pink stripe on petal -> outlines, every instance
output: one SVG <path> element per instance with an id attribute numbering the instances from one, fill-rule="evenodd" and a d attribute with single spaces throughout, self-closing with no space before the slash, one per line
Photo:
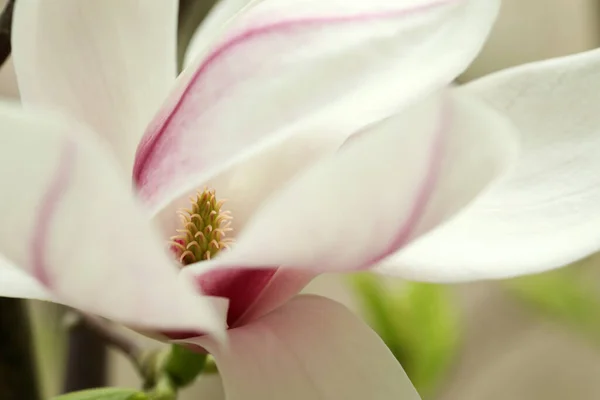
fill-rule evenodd
<path id="1" fill-rule="evenodd" d="M 279 21 L 269 24 L 252 28 L 233 37 L 218 47 L 210 54 L 193 75 L 177 101 L 172 105 L 172 109 L 166 113 L 162 111 L 157 115 L 139 144 L 133 169 L 133 179 L 137 186 L 145 190 L 141 190 L 142 197 L 149 195 L 146 191 L 154 192 L 159 188 L 147 186 L 147 170 L 151 168 L 151 160 L 154 156 L 161 157 L 157 152 L 159 142 L 169 142 L 174 139 L 166 137 L 175 135 L 176 129 L 171 130 L 171 135 L 167 134 L 175 116 L 194 88 L 202 85 L 202 81 L 207 72 L 216 66 L 219 61 L 238 47 L 252 40 L 258 39 L 264 36 L 296 29 L 307 26 L 317 27 L 328 24 L 338 24 L 358 22 L 366 22 L 370 20 L 387 19 L 410 16 L 455 3 L 459 3 L 464 0 L 437 0 L 429 3 L 406 9 L 368 14 L 334 17 L 317 17 Z M 170 142 L 167 146 L 169 152 L 175 144 Z M 199 106 L 198 111 L 209 108 L 207 103 L 205 107 Z M 210 102 L 215 103 L 218 98 L 212 98 Z"/>
<path id="2" fill-rule="evenodd" d="M 366 269 L 378 263 L 398 250 L 402 247 L 407 244 L 418 225 L 425 212 L 436 186 L 439 177 L 446 134 L 452 122 L 452 115 L 448 101 L 442 105 L 440 120 L 436 130 L 430 153 L 429 165 L 427 169 L 426 174 L 418 191 L 409 216 L 403 223 L 388 247 L 382 252 L 366 262 L 360 269 Z"/>
<path id="3" fill-rule="evenodd" d="M 39 280 L 45 287 L 52 288 L 53 283 L 49 273 L 49 268 L 46 263 L 46 253 L 48 245 L 48 240 L 53 217 L 57 207 L 70 182 L 72 168 L 75 162 L 77 153 L 75 143 L 70 140 L 66 140 L 63 144 L 60 158 L 58 166 L 47 190 L 42 199 L 38 212 L 37 217 L 34 222 L 33 233 L 30 242 L 30 250 L 32 257 L 33 276 Z"/>

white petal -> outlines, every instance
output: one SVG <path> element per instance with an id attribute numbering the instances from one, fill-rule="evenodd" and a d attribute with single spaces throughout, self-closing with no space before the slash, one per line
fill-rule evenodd
<path id="1" fill-rule="evenodd" d="M 151 117 L 168 92 L 176 76 L 176 61 L 175 57 L 177 2 L 173 0 L 147 1 L 125 0 L 82 1 L 78 0 L 29 0 L 16 3 L 13 26 L 13 55 L 23 104 L 55 109 L 69 113 L 91 126 L 109 141 L 126 169 L 130 169 L 138 142 Z"/>
<path id="2" fill-rule="evenodd" d="M 27 273 L 20 269 L 14 266 L 0 254 L 0 296 L 5 297 L 9 297 L 28 298 L 42 300 L 52 300 L 52 296 L 37 280 Z"/>
<path id="3" fill-rule="evenodd" d="M 378 336 L 368 326 L 339 303 L 317 296 L 299 296 L 281 308 L 248 325 L 229 331 L 227 348 L 220 347 L 209 338 L 201 337 L 190 341 L 207 349 L 214 356 L 221 375 L 227 400 L 305 400 L 310 399 L 333 400 L 416 400 L 420 398 L 402 368 Z"/>
<path id="4" fill-rule="evenodd" d="M 422 102 L 352 138 L 338 153 L 316 164 L 267 200 L 237 237 L 234 247 L 203 267 L 259 267 L 280 265 L 317 270 L 353 270 L 367 268 L 392 254 L 412 240 L 444 221 L 467 204 L 514 161 L 516 154 L 515 132 L 510 124 L 489 108 L 467 96 L 445 93 Z M 191 265 L 190 272 L 198 267 Z"/>
<path id="5" fill-rule="evenodd" d="M 481 198 L 454 221 L 420 241 L 390 262 L 386 272 L 402 271 L 404 277 L 436 281 L 448 281 L 499 278 L 537 272 L 564 265 L 600 250 L 600 127 L 600 51 L 593 52 L 519 67 L 484 78 L 461 89 L 465 93 L 477 95 L 511 119 L 522 134 L 523 150 L 517 167 L 510 178 Z"/>
<path id="6" fill-rule="evenodd" d="M 143 139 L 137 154 L 134 176 L 143 198 L 154 207 L 159 207 L 230 165 L 285 137 L 308 132 L 321 132 L 323 136 L 350 134 L 393 113 L 416 98 L 440 88 L 453 80 L 469 63 L 480 49 L 496 14 L 498 2 L 494 0 L 448 1 L 423 0 L 401 1 L 377 0 L 368 2 L 320 0 L 263 0 L 234 20 L 227 33 L 207 55 L 184 73 L 172 97 L 159 114 Z"/>
<path id="7" fill-rule="evenodd" d="M 1 140 L 0 153 L 0 181 L 3 191 L 0 201 L 0 252 L 8 260 L 27 271 L 48 289 L 60 302 L 119 321 L 142 327 L 218 330 L 220 322 L 208 299 L 199 296 L 188 281 L 180 279 L 177 269 L 165 251 L 166 245 L 160 241 L 133 198 L 128 180 L 120 174 L 118 166 L 92 134 L 83 127 L 56 117 L 34 115 L 2 104 L 0 111 Z"/>

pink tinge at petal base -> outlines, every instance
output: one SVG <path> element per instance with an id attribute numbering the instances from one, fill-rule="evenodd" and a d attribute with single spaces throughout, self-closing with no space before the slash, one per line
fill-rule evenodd
<path id="1" fill-rule="evenodd" d="M 266 268 L 262 269 L 226 269 L 209 271 L 193 277 L 206 295 L 228 298 L 229 302 L 227 321 L 229 328 L 233 328 L 261 316 L 283 304 L 301 291 L 317 274 L 312 272 L 302 271 L 285 268 Z"/>
<path id="2" fill-rule="evenodd" d="M 228 299 L 227 326 L 231 329 L 244 325 L 260 317 L 284 304 L 300 292 L 317 274 L 311 272 L 295 270 L 284 268 L 252 269 L 228 269 L 208 271 L 201 274 L 194 273 L 190 274 L 191 279 L 195 280 L 205 295 L 224 298 Z M 181 340 L 200 335 L 205 332 L 193 331 L 163 331 L 162 334 L 173 340 Z M 186 273 L 185 269 L 181 272 Z"/>
<path id="3" fill-rule="evenodd" d="M 227 323 L 230 328 L 234 327 L 238 320 L 257 299 L 269 283 L 278 270 L 274 268 L 268 269 L 244 270 L 218 270 L 208 271 L 195 279 L 205 295 L 224 297 L 229 300 L 229 307 L 227 315 Z"/>

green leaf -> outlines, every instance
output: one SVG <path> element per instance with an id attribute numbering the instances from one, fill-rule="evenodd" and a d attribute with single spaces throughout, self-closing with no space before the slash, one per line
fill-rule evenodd
<path id="1" fill-rule="evenodd" d="M 366 316 L 374 330 L 379 334 L 395 356 L 403 366 L 411 380 L 422 396 L 430 394 L 436 387 L 448 368 L 458 348 L 460 335 L 459 327 L 458 310 L 453 301 L 450 288 L 439 285 L 416 283 L 403 283 L 399 285 L 386 285 L 380 278 L 370 274 L 361 274 L 353 277 L 352 282 L 355 290 L 362 303 Z"/>
<path id="2" fill-rule="evenodd" d="M 570 266 L 550 272 L 513 279 L 504 282 L 504 287 L 520 301 L 560 323 L 565 324 L 582 334 L 600 344 L 600 296 L 593 280 L 588 279 L 582 274 L 582 270 L 574 266 Z"/>
<path id="3" fill-rule="evenodd" d="M 150 400 L 145 394 L 134 389 L 112 388 L 96 388 L 98 389 L 93 389 L 69 393 L 54 398 L 51 400 Z"/>
<path id="4" fill-rule="evenodd" d="M 170 377 L 176 386 L 179 388 L 183 387 L 191 383 L 202 371 L 206 363 L 207 355 L 190 350 L 180 345 L 172 344 L 163 365 L 163 369 Z"/>
<path id="5" fill-rule="evenodd" d="M 409 340 L 410 333 L 405 329 L 405 325 L 398 322 L 400 318 L 396 318 L 396 312 L 385 287 L 380 279 L 372 274 L 357 274 L 351 276 L 351 283 L 362 304 L 361 305 L 370 325 L 379 335 L 390 349 L 395 356 L 405 367 L 409 362 L 404 344 Z"/>
<path id="6" fill-rule="evenodd" d="M 404 306 L 411 315 L 411 325 L 415 363 L 413 377 L 415 384 L 426 389 L 433 388 L 449 367 L 457 352 L 460 342 L 460 330 L 459 311 L 451 292 L 451 288 L 440 285 L 417 283 L 410 283 L 408 286 Z"/>

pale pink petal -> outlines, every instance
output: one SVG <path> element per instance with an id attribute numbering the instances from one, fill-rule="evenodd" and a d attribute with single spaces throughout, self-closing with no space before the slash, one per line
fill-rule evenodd
<path id="1" fill-rule="evenodd" d="M 131 167 L 135 150 L 144 130 L 173 83 L 176 75 L 176 60 L 175 56 L 177 4 L 175 0 L 144 1 L 136 0 L 112 0 L 92 1 L 70 0 L 28 0 L 17 2 L 14 17 L 12 38 L 14 59 L 21 97 L 24 105 L 55 109 L 68 113 L 85 122 L 108 140 L 127 170 Z"/>
<path id="2" fill-rule="evenodd" d="M 0 254 L 0 296 L 5 297 L 10 297 L 27 298 L 43 300 L 52 300 L 52 296 L 45 287 L 29 274 L 18 268 L 13 265 Z"/>
<path id="3" fill-rule="evenodd" d="M 133 198 L 128 180 L 121 173 L 116 161 L 107 155 L 107 148 L 87 129 L 64 119 L 48 115 L 35 115 L 3 104 L 0 110 L 1 141 L 0 152 L 0 180 L 3 190 L 0 202 L 0 253 L 14 264 L 29 272 L 59 301 L 84 310 L 140 327 L 185 328 L 214 331 L 219 329 L 221 322 L 209 300 L 199 295 L 187 280 L 180 279 L 177 268 L 166 252 L 166 244 L 160 241 Z"/>
<path id="4" fill-rule="evenodd" d="M 593 52 L 522 66 L 493 75 L 472 83 L 461 89 L 463 93 L 479 96 L 491 106 L 507 116 L 522 134 L 523 150 L 517 167 L 509 178 L 477 201 L 454 221 L 407 249 L 386 265 L 385 272 L 400 274 L 407 277 L 435 281 L 453 281 L 510 277 L 517 275 L 538 272 L 565 265 L 600 250 L 600 51 Z"/>
<path id="5" fill-rule="evenodd" d="M 407 103 L 450 82 L 469 64 L 484 42 L 497 11 L 498 2 L 494 0 L 442 0 L 345 2 L 322 0 L 265 0 L 254 6 L 233 21 L 227 32 L 205 57 L 200 59 L 182 75 L 176 89 L 145 135 L 138 150 L 134 172 L 134 178 L 145 201 L 156 210 L 228 167 L 276 142 L 295 135 L 317 132 L 327 135 L 348 135 L 391 114 Z"/>
<path id="6" fill-rule="evenodd" d="M 353 137 L 338 153 L 314 165 L 268 199 L 238 235 L 234 247 L 218 258 L 202 266 L 206 268 L 283 266 L 319 270 L 352 270 L 368 268 L 382 260 L 459 211 L 511 165 L 516 155 L 516 133 L 508 122 L 490 108 L 468 96 L 446 93 L 421 102 Z M 200 266 L 191 265 L 188 272 L 201 271 Z"/>
<path id="7" fill-rule="evenodd" d="M 245 326 L 228 331 L 228 347 L 221 347 L 208 337 L 202 337 L 185 341 L 204 347 L 214 356 L 221 375 L 227 400 L 306 400 L 310 399 L 331 400 L 418 400 L 419 396 L 400 365 L 379 337 L 363 322 L 342 305 L 331 300 L 316 296 L 299 296 L 284 306 Z"/>

